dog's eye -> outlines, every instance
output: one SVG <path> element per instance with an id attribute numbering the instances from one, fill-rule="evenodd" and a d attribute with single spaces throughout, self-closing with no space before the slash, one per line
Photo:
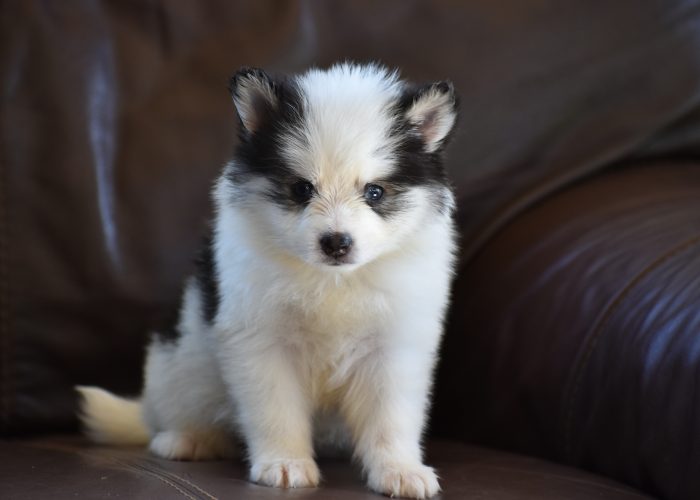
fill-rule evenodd
<path id="1" fill-rule="evenodd" d="M 296 201 L 300 203 L 304 203 L 308 201 L 313 196 L 314 192 L 314 188 L 313 184 L 307 181 L 301 180 L 294 183 L 291 187 L 292 195 Z"/>
<path id="2" fill-rule="evenodd" d="M 380 186 L 373 184 L 366 184 L 365 189 L 364 196 L 368 203 L 375 203 L 381 200 L 384 195 L 384 189 Z"/>

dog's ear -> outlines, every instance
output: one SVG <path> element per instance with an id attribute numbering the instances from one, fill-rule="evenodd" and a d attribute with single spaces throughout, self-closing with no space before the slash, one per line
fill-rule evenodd
<path id="1" fill-rule="evenodd" d="M 458 102 L 452 82 L 443 81 L 427 85 L 416 90 L 411 91 L 405 96 L 404 101 L 405 116 L 408 123 L 410 132 L 416 134 L 422 141 L 427 152 L 431 153 L 440 149 L 445 143 L 456 122 Z"/>
<path id="2" fill-rule="evenodd" d="M 242 68 L 230 79 L 229 87 L 237 112 L 244 130 L 249 133 L 255 133 L 261 125 L 278 107 L 277 87 L 275 83 L 263 70 L 255 68 Z"/>

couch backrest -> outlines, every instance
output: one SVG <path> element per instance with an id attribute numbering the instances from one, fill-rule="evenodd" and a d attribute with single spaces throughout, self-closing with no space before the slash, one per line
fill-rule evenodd
<path id="1" fill-rule="evenodd" d="M 325 2 L 167 2 L 158 0 L 150 2 L 4 2 L 0 8 L 2 99 L 0 155 L 0 420 L 3 435 L 74 427 L 73 383 L 98 384 L 126 394 L 139 391 L 143 346 L 149 329 L 163 322 L 176 301 L 209 213 L 208 192 L 213 178 L 233 148 L 235 121 L 225 82 L 240 64 L 287 72 L 344 59 L 379 60 L 402 69 L 404 76 L 419 81 L 452 78 L 461 96 L 462 116 L 447 162 L 458 189 L 465 262 L 505 220 L 557 188 L 633 155 L 673 155 L 699 151 L 698 106 L 700 99 L 700 15 L 696 1 L 563 2 L 556 0 L 448 2 L 391 1 Z"/>

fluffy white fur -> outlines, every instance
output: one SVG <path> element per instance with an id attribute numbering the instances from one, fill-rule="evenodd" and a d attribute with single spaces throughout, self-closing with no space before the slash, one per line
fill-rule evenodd
<path id="1" fill-rule="evenodd" d="M 278 487 L 316 487 L 320 477 L 313 450 L 349 446 L 362 465 L 371 489 L 391 496 L 426 498 L 440 491 L 435 471 L 422 463 L 421 440 L 452 273 L 455 245 L 451 211 L 453 199 L 449 188 L 433 185 L 410 185 L 403 208 L 391 217 L 381 217 L 364 202 L 360 192 L 366 183 L 379 182 L 399 168 L 389 134 L 396 110 L 392 107 L 405 88 L 397 76 L 379 67 L 342 64 L 325 71 L 313 69 L 295 80 L 303 95 L 304 115 L 302 125 L 285 133 L 282 151 L 286 161 L 300 177 L 312 181 L 318 193 L 303 210 L 290 210 L 265 198 L 271 182 L 260 176 L 236 185 L 229 173 L 237 168 L 236 159 L 226 167 L 215 188 L 214 258 L 217 267 L 220 300 L 217 315 L 210 325 L 202 315 L 202 291 L 194 278 L 187 283 L 178 329 L 181 335 L 177 342 L 153 341 L 148 352 L 140 414 L 124 399 L 120 408 L 114 397 L 92 388 L 80 388 L 84 397 L 83 420 L 91 436 L 99 442 L 128 443 L 150 441 L 150 451 L 162 457 L 185 460 L 232 456 L 236 451 L 232 435 L 243 437 L 252 481 Z M 437 149 L 454 123 L 454 97 L 450 87 L 449 94 L 425 91 L 406 112 L 431 153 Z M 277 106 L 275 94 L 258 78 L 243 83 L 244 94 L 233 97 L 245 128 L 259 125 L 253 94 Z M 331 267 L 318 246 L 319 235 L 326 231 L 351 233 L 354 243 L 348 263 Z M 438 195 L 448 205 L 439 211 L 431 201 Z"/>

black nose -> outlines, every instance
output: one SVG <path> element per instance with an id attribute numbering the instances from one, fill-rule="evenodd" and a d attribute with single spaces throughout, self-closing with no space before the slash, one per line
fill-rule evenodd
<path id="1" fill-rule="evenodd" d="M 327 233 L 323 235 L 320 240 L 320 244 L 324 253 L 330 257 L 337 258 L 347 255 L 350 251 L 353 243 L 351 236 L 346 233 Z"/>

